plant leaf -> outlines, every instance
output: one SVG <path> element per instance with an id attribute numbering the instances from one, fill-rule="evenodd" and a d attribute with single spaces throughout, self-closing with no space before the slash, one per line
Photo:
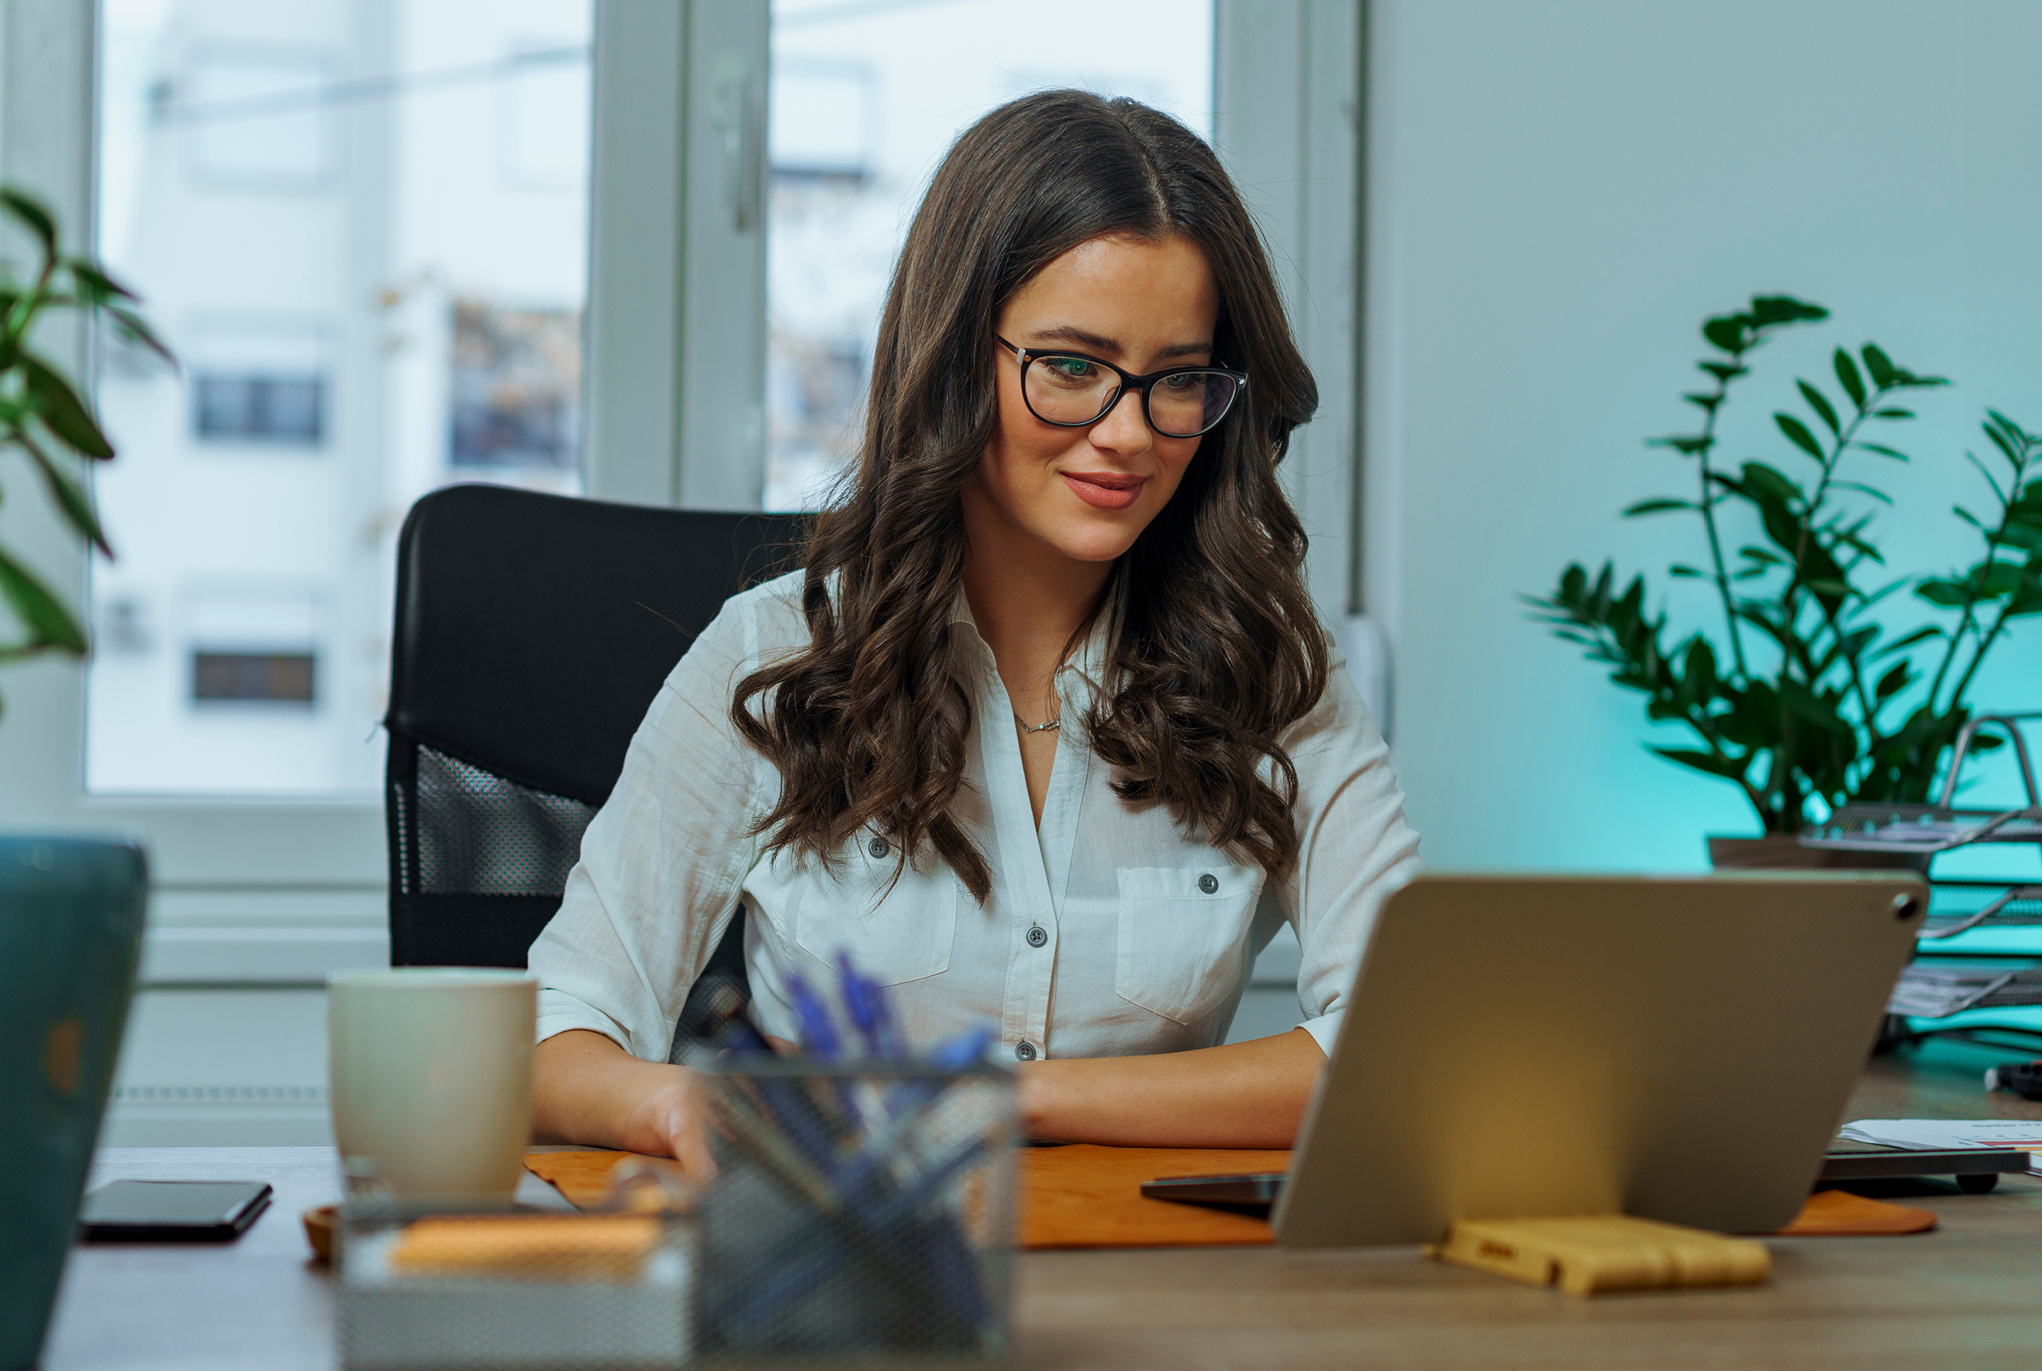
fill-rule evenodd
<path id="1" fill-rule="evenodd" d="M 0 190 L 0 208 L 30 230 L 39 241 L 46 258 L 56 255 L 56 230 L 52 217 L 39 201 L 25 193 L 9 188 Z"/>
<path id="2" fill-rule="evenodd" d="M 1818 389 L 1805 380 L 1797 380 L 1796 384 L 1803 397 L 1834 436 L 1841 437 L 1841 430 L 1837 414 L 1829 401 Z"/>
<path id="3" fill-rule="evenodd" d="M 0 592 L 32 634 L 32 646 L 50 646 L 77 656 L 86 652 L 86 640 L 83 630 L 70 612 L 31 571 L 0 549 Z"/>
<path id="4" fill-rule="evenodd" d="M 113 457 L 114 450 L 75 391 L 50 365 L 27 353 L 22 353 L 18 358 L 27 386 L 38 403 L 37 408 L 43 420 L 63 442 L 86 456 L 103 460 Z"/>
<path id="5" fill-rule="evenodd" d="M 1925 626 L 1917 629 L 1882 647 L 1873 655 L 1872 660 L 1877 660 L 1904 650 L 1918 642 L 1944 636 L 1942 629 L 1932 626 Z"/>
<path id="6" fill-rule="evenodd" d="M 117 305 L 108 305 L 105 312 L 116 321 L 116 328 L 123 336 L 148 348 L 174 367 L 178 366 L 178 360 L 144 320 L 136 312 Z"/>
<path id="7" fill-rule="evenodd" d="M 1692 501 L 1673 498 L 1652 498 L 1635 503 L 1622 511 L 1623 517 L 1633 517 L 1650 514 L 1678 510 L 1692 510 L 1699 507 Z"/>
<path id="8" fill-rule="evenodd" d="M 1828 317 L 1829 311 L 1824 307 L 1783 295 L 1770 296 L 1755 296 L 1751 303 L 1751 320 L 1757 327 L 1770 327 L 1778 324 L 1805 321 L 1818 321 Z"/>
<path id="9" fill-rule="evenodd" d="M 2017 449 L 2017 440 L 2011 437 L 1997 424 L 1989 420 L 1980 424 L 1982 430 L 2010 463 L 2014 464 L 2017 474 L 2021 468 L 2022 462 Z"/>
<path id="10" fill-rule="evenodd" d="M 1886 354 L 1874 344 L 1867 342 L 1861 350 L 1867 371 L 1877 388 L 1884 390 L 1892 387 L 1896 379 L 1895 369 Z"/>
<path id="11" fill-rule="evenodd" d="M 1704 323 L 1702 333 L 1706 340 L 1721 350 L 1734 356 L 1741 353 L 1750 345 L 1747 316 L 1734 315 L 1711 318 Z"/>
<path id="12" fill-rule="evenodd" d="M 135 293 L 119 283 L 95 264 L 82 258 L 72 258 L 65 263 L 80 289 L 79 294 L 92 304 L 103 305 L 114 299 L 138 300 Z"/>
<path id="13" fill-rule="evenodd" d="M 1832 483 L 1835 488 L 1852 489 L 1871 497 L 1889 506 L 1893 504 L 1892 498 L 1884 492 L 1860 482 L 1844 480 L 1840 480 Z"/>
<path id="14" fill-rule="evenodd" d="M 1779 428 L 1791 442 L 1818 461 L 1824 461 L 1824 454 L 1821 446 L 1804 424 L 1793 416 L 1783 413 L 1776 413 L 1774 417 Z"/>
<path id="15" fill-rule="evenodd" d="M 1961 607 L 1970 597 L 1970 590 L 1962 583 L 1945 578 L 1926 578 L 1916 588 L 1915 592 L 1920 598 L 1940 607 L 1949 608 Z"/>
<path id="16" fill-rule="evenodd" d="M 1878 443 L 1860 440 L 1855 440 L 1852 446 L 1903 462 L 1911 461 L 1908 455 L 1891 447 Z"/>
<path id="17" fill-rule="evenodd" d="M 1856 366 L 1847 351 L 1839 347 L 1834 354 L 1834 367 L 1839 383 L 1851 399 L 1854 406 L 1862 410 L 1866 401 L 1866 389 Z"/>
<path id="18" fill-rule="evenodd" d="M 40 471 L 50 495 L 72 527 L 109 558 L 114 555 L 90 501 L 81 486 L 43 452 L 31 443 L 23 442 L 23 448 Z"/>

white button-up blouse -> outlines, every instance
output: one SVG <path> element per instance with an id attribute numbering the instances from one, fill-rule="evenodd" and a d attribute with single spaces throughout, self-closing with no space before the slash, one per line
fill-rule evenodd
<path id="1" fill-rule="evenodd" d="M 1298 992 L 1306 1027 L 1329 1052 L 1378 905 L 1417 869 L 1417 837 L 1406 823 L 1384 742 L 1338 663 L 1323 699 L 1281 739 L 1297 771 L 1301 861 L 1280 883 L 1178 827 L 1164 805 L 1127 803 L 1109 789 L 1110 769 L 1090 753 L 1082 721 L 1101 680 L 1106 633 L 1097 629 L 1055 679 L 1064 717 L 1039 829 L 1033 819 L 1009 699 L 961 592 L 951 620 L 977 675 L 966 778 L 954 811 L 992 867 L 991 897 L 980 906 L 945 863 L 927 857 L 890 886 L 896 860 L 879 833 L 860 833 L 829 870 L 784 851 L 768 855 L 753 827 L 778 796 L 779 771 L 738 736 L 728 717 L 735 683 L 765 659 L 806 645 L 799 572 L 733 597 L 678 664 L 637 730 L 615 791 L 588 827 L 560 909 L 531 948 L 530 966 L 540 982 L 539 1038 L 578 1028 L 603 1033 L 643 1060 L 665 1061 L 685 997 L 741 904 L 750 911 L 744 942 L 755 1026 L 774 1036 L 799 1038 L 782 972 L 794 970 L 818 987 L 834 987 L 838 951 L 887 987 L 893 1013 L 910 1043 L 925 1048 L 973 1024 L 992 1023 L 1006 1047 L 1022 1058 L 1128 1055 L 1207 1047 L 1223 1041 L 1255 957 L 1284 921 L 1294 925 L 1303 950 Z"/>

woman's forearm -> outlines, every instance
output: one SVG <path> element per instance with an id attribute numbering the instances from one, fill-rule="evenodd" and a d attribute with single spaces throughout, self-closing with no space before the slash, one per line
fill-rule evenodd
<path id="1" fill-rule="evenodd" d="M 692 1173 L 714 1174 L 703 1130 L 699 1093 L 693 1073 L 684 1067 L 641 1061 L 602 1033 L 572 1029 L 540 1042 L 535 1057 L 533 1107 L 535 1141 L 581 1143 L 678 1158 Z"/>
<path id="2" fill-rule="evenodd" d="M 1021 1111 L 1028 1136 L 1036 1139 L 1135 1146 L 1277 1148 L 1292 1146 L 1325 1058 L 1315 1039 L 1301 1028 L 1285 1034 L 1217 1047 L 1159 1055 L 1051 1060 L 1021 1066 Z"/>

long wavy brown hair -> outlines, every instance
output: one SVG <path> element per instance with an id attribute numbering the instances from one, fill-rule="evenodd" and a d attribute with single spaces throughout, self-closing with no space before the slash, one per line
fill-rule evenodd
<path id="1" fill-rule="evenodd" d="M 952 810 L 964 778 L 973 711 L 972 670 L 951 637 L 949 618 L 968 552 L 960 496 L 997 430 L 993 323 L 1004 304 L 1042 268 L 1073 247 L 1104 235 L 1187 239 L 1202 249 L 1220 296 L 1213 358 L 1250 376 L 1242 399 L 1201 445 L 1173 497 L 1121 560 L 1107 593 L 1119 598 L 1104 687 L 1084 721 L 1093 752 L 1114 768 L 1113 790 L 1128 803 L 1162 802 L 1181 827 L 1279 877 L 1297 860 L 1296 775 L 1278 737 L 1318 702 L 1327 684 L 1327 646 L 1300 573 L 1308 540 L 1275 475 L 1292 431 L 1315 411 L 1317 388 L 1294 343 L 1257 230 L 1211 148 L 1177 120 L 1134 101 L 1064 90 L 1022 97 L 985 115 L 952 145 L 915 216 L 892 281 L 877 340 L 862 445 L 853 471 L 813 529 L 806 551 L 802 604 L 811 639 L 806 649 L 764 665 L 739 683 L 731 709 L 736 729 L 779 768 L 781 799 L 759 825 L 769 847 L 829 861 L 865 826 L 892 836 L 903 865 L 934 851 L 982 904 L 991 892 L 989 864 Z"/>

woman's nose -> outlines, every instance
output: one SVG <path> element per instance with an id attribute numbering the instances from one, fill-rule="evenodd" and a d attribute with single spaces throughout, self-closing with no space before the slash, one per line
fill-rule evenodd
<path id="1" fill-rule="evenodd" d="M 1152 445 L 1153 434 L 1143 414 L 1141 394 L 1131 387 L 1122 394 L 1108 413 L 1094 424 L 1088 435 L 1094 447 L 1130 455 L 1140 453 Z"/>

